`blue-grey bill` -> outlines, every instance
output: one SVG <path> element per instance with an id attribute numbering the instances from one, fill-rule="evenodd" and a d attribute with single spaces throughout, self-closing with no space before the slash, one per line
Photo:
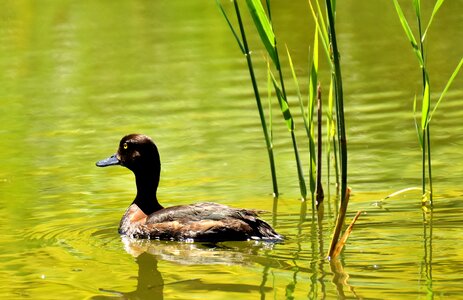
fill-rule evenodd
<path id="1" fill-rule="evenodd" d="M 120 165 L 120 163 L 119 159 L 118 159 L 116 154 L 112 155 L 112 156 L 105 159 L 101 160 L 97 162 L 96 161 L 96 166 L 101 167 L 103 167 L 115 165 Z"/>

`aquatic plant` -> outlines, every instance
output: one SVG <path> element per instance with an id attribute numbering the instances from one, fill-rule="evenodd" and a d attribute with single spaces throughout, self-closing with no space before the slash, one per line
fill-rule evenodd
<path id="1" fill-rule="evenodd" d="M 271 126 L 267 127 L 265 116 L 262 105 L 259 91 L 254 72 L 254 69 L 251 56 L 251 52 L 248 45 L 239 7 L 236 0 L 233 1 L 240 32 L 241 38 L 237 34 L 220 1 L 216 0 L 216 2 L 235 38 L 241 51 L 246 58 L 247 63 L 257 107 L 265 140 L 269 161 L 271 173 L 273 189 L 273 194 L 275 198 L 279 195 L 278 187 L 275 164 L 273 152 L 273 147 Z"/>
<path id="2" fill-rule="evenodd" d="M 316 167 L 317 165 L 315 147 L 314 124 L 314 106 L 317 98 L 318 72 L 318 34 L 315 30 L 312 62 L 309 75 L 309 90 L 307 107 L 305 107 L 301 93 L 299 84 L 289 49 L 287 49 L 287 53 L 289 64 L 296 89 L 296 93 L 299 101 L 299 105 L 307 137 L 309 141 L 309 183 L 312 200 L 312 207 L 314 210 L 316 202 L 315 198 L 316 178 Z M 321 148 L 321 143 L 317 145 Z"/>
<path id="3" fill-rule="evenodd" d="M 347 186 L 347 151 L 345 133 L 342 88 L 339 60 L 335 38 L 334 23 L 334 12 L 332 12 L 332 20 L 328 19 L 325 23 L 320 5 L 316 0 L 316 10 L 309 0 L 310 7 L 315 20 L 315 34 L 313 42 L 313 50 L 311 54 L 308 81 L 309 90 L 307 104 L 304 102 L 289 49 L 285 48 L 294 82 L 305 129 L 309 143 L 309 183 L 313 207 L 323 200 L 324 194 L 321 182 L 322 140 L 321 126 L 322 122 L 321 113 L 322 109 L 321 98 L 321 89 L 318 81 L 319 37 L 331 67 L 332 73 L 328 98 L 329 104 L 328 115 L 327 156 L 328 170 L 332 150 L 340 152 L 334 153 L 337 182 L 339 172 L 341 178 L 339 186 L 341 195 L 345 195 Z M 296 162 L 299 185 L 301 196 L 305 200 L 307 191 L 294 128 L 294 120 L 288 100 L 277 44 L 277 40 L 272 25 L 270 0 L 266 0 L 266 12 L 260 0 L 246 0 L 247 7 L 259 36 L 268 56 L 268 88 L 273 88 L 274 92 L 287 127 L 290 133 Z M 219 0 L 216 0 L 242 52 L 246 56 L 256 97 L 260 104 L 260 98 L 250 58 L 250 52 L 246 42 L 246 38 L 237 1 L 232 1 L 234 6 L 241 34 L 241 39 L 238 35 Z M 315 110 L 318 114 L 317 120 L 318 128 L 317 142 L 315 140 Z M 265 125 L 265 118 L 259 103 L 258 107 L 261 117 L 261 123 Z M 271 131 L 266 126 L 264 132 L 270 132 L 266 140 L 271 141 Z M 341 171 L 338 172 L 338 159 L 341 163 Z M 328 33 L 326 23 L 333 29 Z M 342 206 L 347 207 L 346 202 L 342 201 Z M 330 1 L 328 10 L 332 10 Z M 272 72 L 273 67 L 277 75 Z M 338 133 L 337 138 L 334 133 Z"/>
<path id="4" fill-rule="evenodd" d="M 342 79 L 336 36 L 335 23 L 335 0 L 326 0 L 326 24 L 323 18 L 323 14 L 317 0 L 316 2 L 317 14 L 310 0 L 309 2 L 315 22 L 315 32 L 314 43 L 309 74 L 309 88 L 308 103 L 306 108 L 301 95 L 299 84 L 289 50 L 286 51 L 293 79 L 296 87 L 296 91 L 309 143 L 309 150 L 310 160 L 309 164 L 310 182 L 310 189 L 312 197 L 312 207 L 315 212 L 315 206 L 323 200 L 323 189 L 321 183 L 321 152 L 322 141 L 321 126 L 322 122 L 321 117 L 322 106 L 321 101 L 321 90 L 318 80 L 318 42 L 320 37 L 331 68 L 331 80 L 328 99 L 329 103 L 328 123 L 329 127 L 327 138 L 329 143 L 333 142 L 333 149 L 339 152 L 334 154 L 340 163 L 340 206 L 329 252 L 329 257 L 337 256 L 346 238 L 340 240 L 340 236 L 344 223 L 350 194 L 347 188 L 347 147 L 344 114 Z M 281 111 L 287 127 L 290 132 L 296 161 L 300 190 L 303 201 L 306 197 L 306 189 L 294 128 L 294 120 L 290 110 L 280 61 L 278 53 L 277 42 L 272 26 L 271 17 L 270 1 L 266 0 L 267 8 L 267 14 L 259 0 L 245 0 L 260 38 L 269 58 L 267 62 L 268 74 L 268 88 L 273 87 Z M 246 56 L 249 62 L 250 53 L 248 47 L 241 42 L 223 8 L 218 0 L 218 4 L 242 51 Z M 245 40 L 245 36 L 237 1 L 233 0 L 243 41 Z M 314 130 L 314 112 L 317 105 L 318 140 L 316 144 Z M 301 206 L 301 217 L 305 215 L 306 206 L 304 200 Z M 270 67 L 271 63 L 278 73 L 278 81 Z M 255 77 L 252 78 L 254 90 L 258 93 Z M 317 143 L 319 151 L 314 150 Z M 336 120 L 336 128 L 333 127 Z M 337 140 L 334 133 L 337 132 Z"/>
<path id="5" fill-rule="evenodd" d="M 284 78 L 282 72 L 277 45 L 277 40 L 272 27 L 270 1 L 266 1 L 269 18 L 267 15 L 260 1 L 261 0 L 246 0 L 247 5 L 255 26 L 271 60 L 278 73 L 279 84 L 270 70 L 269 70 L 279 105 L 281 111 L 287 127 L 290 133 L 294 152 L 297 170 L 299 186 L 302 199 L 305 200 L 307 195 L 307 191 L 303 171 L 296 139 L 294 121 L 290 109 L 286 92 Z"/>
<path id="6" fill-rule="evenodd" d="M 328 254 L 329 257 L 334 257 L 335 251 L 339 243 L 339 239 L 346 216 L 350 193 L 347 187 L 347 145 L 344 115 L 344 107 L 342 79 L 340 61 L 340 56 L 337 44 L 335 21 L 336 9 L 336 0 L 325 0 L 326 10 L 329 33 L 321 32 L 321 36 L 325 39 L 324 45 L 329 45 L 331 50 L 332 55 L 330 55 L 332 80 L 334 93 L 334 100 L 336 108 L 337 139 L 340 164 L 341 189 L 339 210 Z M 320 10 L 318 3 L 316 0 L 318 10 Z"/>
<path id="7" fill-rule="evenodd" d="M 431 144 L 430 126 L 431 120 L 433 115 L 459 71 L 463 64 L 463 58 L 459 63 L 448 81 L 443 91 L 440 96 L 431 112 L 431 95 L 430 78 L 426 63 L 425 42 L 427 34 L 436 14 L 444 2 L 444 0 L 437 0 L 427 24 L 423 33 L 421 9 L 421 0 L 413 0 L 413 5 L 416 16 L 418 32 L 418 42 L 417 40 L 401 7 L 397 0 L 393 0 L 396 11 L 400 21 L 415 54 L 422 72 L 422 89 L 421 112 L 421 122 L 419 123 L 415 116 L 415 124 L 422 152 L 422 202 L 424 206 L 428 201 L 432 207 L 432 198 L 433 194 L 432 179 Z M 415 95 L 413 107 L 415 113 L 416 109 L 417 97 Z M 426 189 L 426 179 L 428 180 L 429 190 Z"/>

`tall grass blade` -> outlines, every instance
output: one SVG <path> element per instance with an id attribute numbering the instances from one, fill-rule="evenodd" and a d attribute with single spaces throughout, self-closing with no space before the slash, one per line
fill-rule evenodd
<path id="1" fill-rule="evenodd" d="M 420 126 L 418 122 L 418 120 L 416 116 L 416 110 L 417 98 L 415 93 L 413 104 L 414 121 L 415 125 L 415 126 L 417 133 L 418 138 L 420 147 L 422 148 L 423 146 L 423 142 L 422 131 Z"/>
<path id="2" fill-rule="evenodd" d="M 431 144 L 430 129 L 430 125 L 428 122 L 426 131 L 427 137 L 427 148 L 428 168 L 428 173 L 429 193 L 429 202 L 432 208 L 433 200 L 433 187 L 432 172 L 432 168 L 431 149 Z M 425 194 L 427 190 L 423 190 L 423 194 Z"/>
<path id="3" fill-rule="evenodd" d="M 318 51 L 318 35 L 316 30 L 314 37 L 313 53 L 312 62 L 309 80 L 309 103 L 308 112 L 309 120 L 310 122 L 313 118 L 313 114 L 314 104 L 317 98 L 318 73 L 318 56 L 319 58 Z"/>
<path id="4" fill-rule="evenodd" d="M 314 197 L 316 186 L 316 167 L 317 163 L 316 158 L 315 144 L 314 127 L 314 109 L 316 104 L 317 98 L 318 72 L 318 33 L 316 28 L 314 35 L 314 42 L 313 51 L 312 62 L 310 70 L 309 85 L 309 101 L 307 115 L 308 115 L 309 133 L 310 133 L 309 140 L 309 146 L 310 162 L 309 166 L 310 178 L 310 188 L 313 201 L 313 208 L 315 208 L 315 201 Z"/>
<path id="5" fill-rule="evenodd" d="M 272 83 L 271 74 L 270 63 L 267 59 L 267 90 L 268 106 L 269 124 L 268 128 L 270 140 L 272 146 L 273 148 L 273 122 L 272 103 L 271 99 L 272 97 Z"/>
<path id="6" fill-rule="evenodd" d="M 292 60 L 291 56 L 287 47 L 286 47 L 289 63 L 292 74 L 293 79 L 296 87 L 296 91 L 298 98 L 302 116 L 303 117 L 304 125 L 306 132 L 308 138 L 311 139 L 311 130 L 309 121 L 306 115 L 304 105 L 301 94 L 299 84 Z M 311 189 L 312 199 L 313 199 L 314 194 L 312 190 Z M 305 183 L 304 181 L 304 185 L 305 187 Z M 311 175 L 312 177 L 312 172 Z"/>
<path id="7" fill-rule="evenodd" d="M 258 111 L 265 140 L 266 144 L 267 151 L 269 158 L 273 188 L 273 194 L 275 198 L 279 195 L 273 151 L 273 147 L 266 123 L 264 114 L 261 102 L 260 95 L 254 72 L 254 70 L 250 53 L 243 24 L 241 19 L 241 15 L 237 1 L 235 0 L 233 2 L 238 23 L 241 36 L 241 39 L 239 38 L 223 8 L 220 2 L 217 0 L 217 3 L 229 26 L 239 46 L 246 58 L 247 63 L 255 98 Z"/>
<path id="8" fill-rule="evenodd" d="M 321 86 L 322 85 L 318 84 L 317 89 L 317 155 L 316 188 L 316 201 L 317 209 L 324 199 L 324 192 L 321 180 L 322 170 L 322 112 L 322 97 Z"/>
<path id="9" fill-rule="evenodd" d="M 247 5 L 255 25 L 261 39 L 270 57 L 276 66 L 279 67 L 279 64 L 275 47 L 275 36 L 271 24 L 268 19 L 260 0 L 246 0 Z"/>
<path id="10" fill-rule="evenodd" d="M 310 135 L 309 126 L 307 117 L 305 113 L 305 108 L 302 97 L 300 89 L 299 81 L 298 81 L 297 77 L 291 56 L 289 50 L 286 45 L 286 48 L 290 69 L 296 89 L 296 94 L 298 98 L 299 104 L 301 110 L 301 114 L 303 119 L 304 125 L 306 132 L 308 138 Z"/>
<path id="11" fill-rule="evenodd" d="M 436 104 L 430 115 L 428 122 L 428 124 L 431 120 L 434 113 L 437 109 L 454 80 L 455 78 L 458 74 L 460 70 L 463 65 L 463 58 L 462 58 L 457 66 L 454 71 L 452 75 L 448 81 Z"/>
<path id="12" fill-rule="evenodd" d="M 319 25 L 321 29 L 323 34 L 322 35 L 324 40 L 329 44 L 329 35 L 326 24 L 323 17 L 323 13 L 320 5 L 319 0 L 316 0 L 318 18 L 320 20 L 320 24 Z"/>
<path id="13" fill-rule="evenodd" d="M 326 133 L 327 134 L 326 141 L 326 148 L 327 166 L 327 170 L 328 200 L 330 197 L 330 189 L 331 183 L 330 179 L 331 175 L 331 153 L 334 152 L 334 164 L 336 180 L 336 184 L 339 185 L 338 177 L 339 179 L 337 168 L 336 150 L 334 148 L 335 144 L 336 128 L 334 123 L 333 114 L 333 80 L 331 80 L 330 83 L 328 98 L 328 111 L 326 115 L 327 116 L 326 127 L 327 128 Z M 333 143 L 333 148 L 331 147 L 331 143 Z"/>
<path id="14" fill-rule="evenodd" d="M 232 33 L 235 38 L 236 42 L 237 42 L 239 47 L 243 54 L 246 54 L 243 44 L 238 36 L 238 35 L 234 29 L 234 28 L 223 7 L 219 0 L 216 0 L 216 2 L 219 8 L 229 27 L 232 32 Z"/>
<path id="15" fill-rule="evenodd" d="M 413 7 L 414 5 L 416 15 L 418 20 L 422 19 L 421 18 L 421 1 L 419 0 L 413 0 Z"/>
<path id="16" fill-rule="evenodd" d="M 342 78 L 339 57 L 339 50 L 338 52 L 334 17 L 333 8 L 330 0 L 326 0 L 327 11 L 329 22 L 331 47 L 333 50 L 333 57 L 332 57 L 334 69 L 333 76 L 334 74 L 334 81 L 335 95 L 337 119 L 339 150 L 339 156 L 341 167 L 341 205 L 343 202 L 343 198 L 346 194 L 347 186 L 347 145 L 345 128 L 344 113 Z M 345 202 L 344 205 L 348 205 Z"/>
<path id="17" fill-rule="evenodd" d="M 271 75 L 272 82 L 276 93 L 279 105 L 284 119 L 287 127 L 289 131 L 294 131 L 294 122 L 287 102 L 273 74 L 274 73 L 270 73 Z"/>
<path id="18" fill-rule="evenodd" d="M 333 71 L 335 92 L 338 134 L 339 150 L 341 169 L 341 193 L 340 195 L 341 199 L 340 208 L 335 229 L 333 235 L 329 253 L 329 256 L 331 256 L 339 239 L 341 228 L 344 222 L 346 212 L 349 200 L 349 191 L 347 187 L 347 145 L 344 116 L 344 106 L 342 81 L 341 68 L 339 59 L 340 55 L 338 51 L 334 17 L 335 9 L 333 2 L 329 0 L 326 0 L 327 14 L 329 23 L 331 47 L 333 52 L 333 57 L 332 57 L 334 69 Z"/>
<path id="19" fill-rule="evenodd" d="M 294 122 L 286 99 L 273 74 L 270 73 L 277 97 L 280 108 L 286 123 L 286 125 L 291 134 L 292 142 L 295 155 L 300 190 L 303 200 L 305 200 L 307 195 L 307 191 L 303 173 L 302 166 L 300 160 L 296 139 L 294 131 Z"/>
<path id="20" fill-rule="evenodd" d="M 438 0 L 435 4 L 435 5 L 433 9 L 431 16 L 424 33 L 421 39 L 424 43 L 424 41 L 425 40 L 428 30 L 430 27 L 433 21 L 436 14 L 440 8 L 444 1 L 445 0 Z"/>
<path id="21" fill-rule="evenodd" d="M 324 20 L 320 17 L 317 16 L 322 15 L 318 0 L 316 0 L 317 6 L 317 14 L 315 11 L 312 4 L 311 0 L 308 0 L 311 12 L 316 24 L 316 30 L 322 38 L 322 45 L 329 62 L 331 63 L 329 45 L 329 38 Z"/>
<path id="22" fill-rule="evenodd" d="M 423 130 L 427 128 L 429 111 L 430 109 L 430 91 L 429 80 L 427 76 L 425 76 L 425 83 L 423 96 L 422 105 L 421 124 L 421 129 Z"/>
<path id="23" fill-rule="evenodd" d="M 398 0 L 393 0 L 399 19 L 406 34 L 418 59 L 421 67 L 425 66 L 424 65 L 424 62 L 421 51 L 414 36 L 406 18 L 405 17 L 403 12 L 398 2 Z"/>

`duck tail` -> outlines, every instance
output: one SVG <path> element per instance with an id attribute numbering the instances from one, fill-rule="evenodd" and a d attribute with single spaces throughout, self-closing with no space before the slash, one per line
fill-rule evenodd
<path id="1" fill-rule="evenodd" d="M 268 223 L 260 219 L 256 218 L 256 230 L 258 234 L 258 238 L 263 240 L 270 241 L 283 241 L 284 237 L 276 232 Z"/>

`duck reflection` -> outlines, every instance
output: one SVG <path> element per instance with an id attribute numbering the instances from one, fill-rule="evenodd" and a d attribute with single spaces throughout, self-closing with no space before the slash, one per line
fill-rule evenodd
<path id="1" fill-rule="evenodd" d="M 165 283 L 161 273 L 158 269 L 158 262 L 166 261 L 184 265 L 249 265 L 257 263 L 265 266 L 265 270 L 280 263 L 259 254 L 262 250 L 271 249 L 274 245 L 260 242 L 235 242 L 215 244 L 166 242 L 134 239 L 122 235 L 122 240 L 125 250 L 134 257 L 138 266 L 137 289 L 130 292 L 122 292 L 100 287 L 100 291 L 111 295 L 97 295 L 91 299 L 163 299 L 164 286 L 169 285 L 179 285 L 178 289 L 194 291 L 228 291 L 248 293 L 253 292 L 259 292 L 265 299 L 265 293 L 272 291 L 272 288 L 264 286 L 265 282 L 254 285 L 250 284 L 226 283 L 207 283 L 198 278 L 184 280 Z"/>
<path id="2" fill-rule="evenodd" d="M 164 281 L 161 274 L 158 270 L 158 261 L 155 256 L 145 252 L 136 257 L 136 261 L 138 268 L 137 287 L 135 291 L 129 292 L 122 292 L 100 288 L 100 291 L 112 294 L 111 296 L 101 295 L 92 297 L 91 299 L 163 299 L 163 295 Z"/>

